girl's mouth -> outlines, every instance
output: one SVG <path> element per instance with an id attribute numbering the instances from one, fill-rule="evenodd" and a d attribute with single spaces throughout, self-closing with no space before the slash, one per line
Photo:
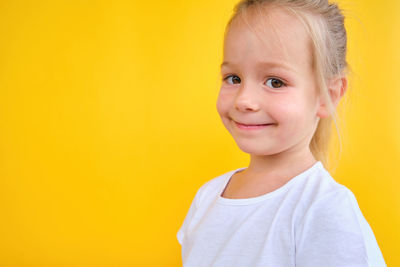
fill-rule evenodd
<path id="1" fill-rule="evenodd" d="M 239 129 L 251 130 L 262 129 L 263 129 L 269 126 L 270 126 L 274 124 L 264 124 L 250 125 L 242 124 L 235 121 L 234 122 Z"/>

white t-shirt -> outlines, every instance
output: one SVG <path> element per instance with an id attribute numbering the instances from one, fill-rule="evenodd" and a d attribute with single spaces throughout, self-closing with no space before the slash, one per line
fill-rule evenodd
<path id="1" fill-rule="evenodd" d="M 233 174 L 238 171 L 245 169 L 245 167 L 230 171 L 215 178 L 202 185 L 197 192 L 182 225 L 178 231 L 177 238 L 182 247 L 182 259 L 184 267 L 287 267 L 293 266 L 302 267 L 377 267 L 386 266 L 385 262 L 372 230 L 362 213 L 355 197 L 351 190 L 335 181 L 324 167 L 320 160 L 311 167 L 293 178 L 278 189 L 260 196 L 243 199 L 231 199 L 222 197 L 221 194 Z"/>

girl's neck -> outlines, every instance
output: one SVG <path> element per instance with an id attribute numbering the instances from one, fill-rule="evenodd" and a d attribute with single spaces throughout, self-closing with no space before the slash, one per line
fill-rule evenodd
<path id="1" fill-rule="evenodd" d="M 307 169 L 316 163 L 317 161 L 311 152 L 309 150 L 303 153 L 299 153 L 290 157 L 279 155 L 266 156 L 252 155 L 251 156 L 249 167 L 245 169 L 242 173 L 243 175 L 256 176 L 261 175 L 265 177 L 268 176 L 282 176 L 287 177 L 300 172 Z"/>

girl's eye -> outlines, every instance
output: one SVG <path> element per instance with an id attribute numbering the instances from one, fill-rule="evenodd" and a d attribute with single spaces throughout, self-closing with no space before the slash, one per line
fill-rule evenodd
<path id="1" fill-rule="evenodd" d="M 281 80 L 275 78 L 271 78 L 267 80 L 267 86 L 271 87 L 272 88 L 279 88 L 285 85 Z"/>
<path id="2" fill-rule="evenodd" d="M 280 80 L 276 78 L 271 78 L 267 80 L 267 86 L 271 87 L 272 88 L 279 88 L 285 85 L 285 83 Z M 238 84 L 241 81 L 239 77 L 235 75 L 229 75 L 222 80 L 229 80 L 227 79 L 232 78 L 232 84 L 236 84 L 233 82 L 236 80 Z"/>
<path id="3" fill-rule="evenodd" d="M 237 76 L 233 75 L 229 75 L 222 80 L 228 80 L 230 78 L 235 78 L 233 79 L 232 80 L 232 81 L 235 80 L 239 82 L 240 84 L 240 78 Z"/>

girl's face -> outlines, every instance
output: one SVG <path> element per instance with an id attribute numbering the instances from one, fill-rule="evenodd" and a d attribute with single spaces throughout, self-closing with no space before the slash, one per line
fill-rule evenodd
<path id="1" fill-rule="evenodd" d="M 280 9 L 274 9 L 270 14 L 269 20 L 257 21 L 251 24 L 253 31 L 241 20 L 234 21 L 226 36 L 224 44 L 224 61 L 221 67 L 222 82 L 217 102 L 217 109 L 224 125 L 233 137 L 240 149 L 247 153 L 257 155 L 268 155 L 293 152 L 300 153 L 307 151 L 318 122 L 317 112 L 319 103 L 316 90 L 316 85 L 311 62 L 311 44 L 305 29 L 300 21 L 290 14 Z M 237 122 L 249 125 L 260 124 L 270 124 L 256 129 L 245 128 L 238 126 Z M 251 21 L 253 22 L 256 17 L 252 16 Z"/>

